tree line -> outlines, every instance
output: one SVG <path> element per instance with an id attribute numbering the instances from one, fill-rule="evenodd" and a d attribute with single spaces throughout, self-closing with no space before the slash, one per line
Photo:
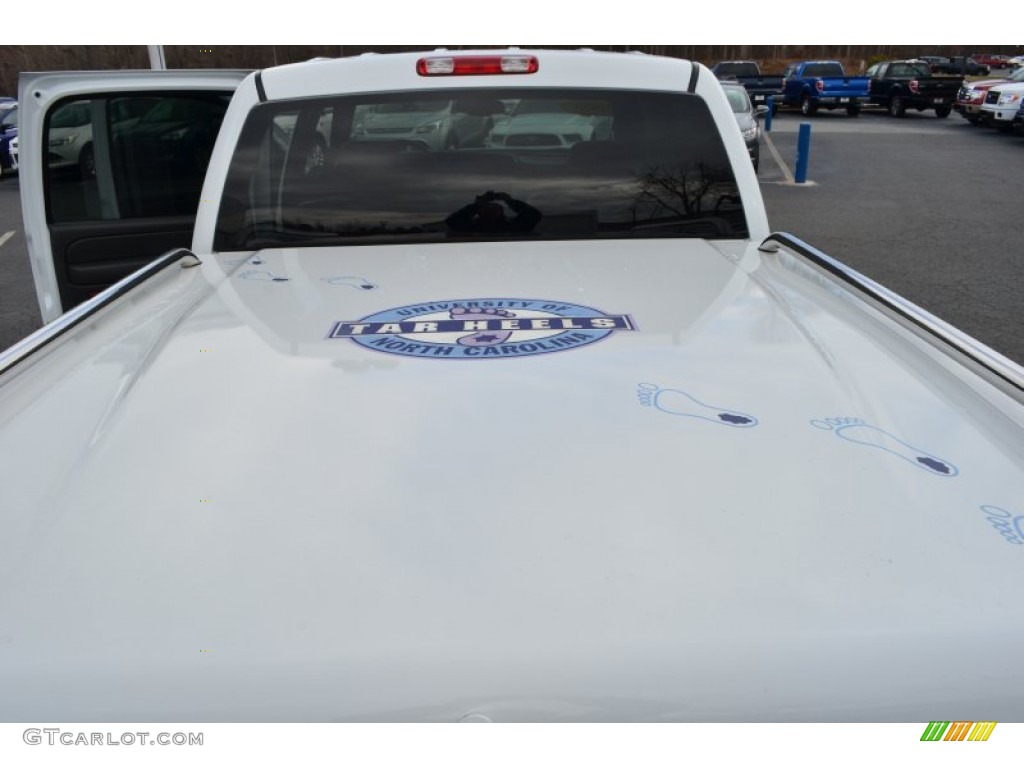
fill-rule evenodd
<path id="1" fill-rule="evenodd" d="M 840 59 L 853 73 L 866 63 L 891 58 L 903 58 L 927 54 L 952 56 L 976 53 L 1018 53 L 1012 47 L 986 46 L 896 46 L 846 45 L 841 46 L 711 45 L 621 45 L 617 46 L 587 46 L 595 50 L 630 51 L 696 60 L 710 65 L 716 61 L 732 59 L 751 59 L 759 61 L 767 71 L 778 72 L 789 61 L 817 58 Z M 454 50 L 493 46 L 435 45 L 416 46 L 304 45 L 280 46 L 164 46 L 167 68 L 220 68 L 257 69 L 322 57 L 350 56 L 372 51 L 382 53 L 412 51 L 446 48 Z M 81 46 L 0 46 L 0 95 L 17 95 L 18 76 L 22 72 L 72 70 L 150 69 L 148 46 L 106 45 Z M 535 46 L 539 48 L 575 48 L 580 46 Z"/>

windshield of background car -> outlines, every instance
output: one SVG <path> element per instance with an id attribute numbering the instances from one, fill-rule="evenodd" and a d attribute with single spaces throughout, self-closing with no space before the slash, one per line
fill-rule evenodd
<path id="1" fill-rule="evenodd" d="M 742 88 L 724 88 L 726 94 L 733 112 L 739 114 L 750 112 L 751 108 L 748 96 L 746 90 Z"/>
<path id="2" fill-rule="evenodd" d="M 219 251 L 269 247 L 441 241 L 447 239 L 568 239 L 660 237 L 746 238 L 747 224 L 731 165 L 707 104 L 697 95 L 661 92 L 509 88 L 497 90 L 432 91 L 427 102 L 422 92 L 361 95 L 262 104 L 252 109 L 230 166 L 218 217 L 214 248 Z"/>

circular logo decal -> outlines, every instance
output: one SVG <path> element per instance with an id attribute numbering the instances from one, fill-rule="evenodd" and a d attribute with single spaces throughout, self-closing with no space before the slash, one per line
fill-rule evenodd
<path id="1" fill-rule="evenodd" d="M 328 338 L 349 339 L 372 350 L 407 356 L 445 359 L 519 357 L 567 350 L 598 341 L 619 330 L 636 330 L 629 315 L 609 315 L 589 307 L 554 301 L 486 298 L 434 302 L 394 308 L 373 314 L 356 321 L 338 321 L 330 330 Z"/>

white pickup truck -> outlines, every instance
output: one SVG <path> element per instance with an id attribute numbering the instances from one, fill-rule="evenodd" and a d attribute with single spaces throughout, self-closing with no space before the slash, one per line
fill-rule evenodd
<path id="1" fill-rule="evenodd" d="M 46 327 L 0 356 L 0 719 L 7 721 L 839 721 L 1024 720 L 1024 667 L 1015 665 L 1024 631 L 1024 370 L 995 352 L 790 235 L 771 234 L 748 152 L 718 80 L 698 63 L 634 54 L 512 49 L 367 56 L 290 65 L 257 72 L 48 74 L 23 78 L 21 171 L 29 245 Z M 91 105 L 91 165 L 47 164 L 48 132 L 58 109 L 85 99 Z M 531 120 L 506 130 L 526 99 Z"/>

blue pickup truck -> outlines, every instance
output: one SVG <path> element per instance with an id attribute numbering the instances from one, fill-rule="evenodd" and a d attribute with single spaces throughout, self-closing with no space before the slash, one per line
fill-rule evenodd
<path id="1" fill-rule="evenodd" d="M 841 63 L 837 61 L 806 61 L 789 65 L 784 74 L 783 102 L 787 106 L 799 107 L 804 115 L 811 116 L 821 109 L 845 109 L 850 116 L 858 115 L 862 105 L 868 101 L 870 78 L 846 76 Z"/>

